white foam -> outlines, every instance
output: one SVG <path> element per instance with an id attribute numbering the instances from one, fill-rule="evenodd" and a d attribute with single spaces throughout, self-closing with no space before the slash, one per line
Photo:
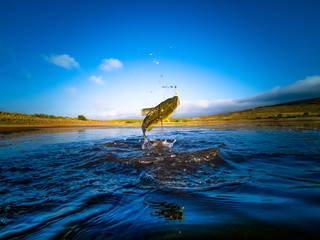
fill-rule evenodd
<path id="1" fill-rule="evenodd" d="M 157 139 L 149 139 L 149 140 L 145 138 L 142 147 L 143 150 L 158 148 L 172 148 L 176 141 L 175 138 L 173 142 L 168 142 L 167 140 L 161 141 Z"/>

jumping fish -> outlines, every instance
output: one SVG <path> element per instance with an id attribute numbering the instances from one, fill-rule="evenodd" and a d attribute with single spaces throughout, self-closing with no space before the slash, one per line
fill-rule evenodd
<path id="1" fill-rule="evenodd" d="M 145 140 L 146 138 L 145 131 L 150 131 L 154 126 L 161 122 L 161 141 L 162 139 L 162 131 L 163 121 L 168 120 L 173 113 L 176 108 L 180 105 L 180 101 L 178 96 L 174 96 L 174 97 L 168 99 L 162 102 L 158 105 L 156 107 L 150 108 L 146 108 L 141 111 L 142 116 L 146 116 L 142 124 L 142 129 Z"/>

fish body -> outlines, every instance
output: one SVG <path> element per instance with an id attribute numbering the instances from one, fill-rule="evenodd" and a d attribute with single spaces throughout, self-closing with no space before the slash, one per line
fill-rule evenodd
<path id="1" fill-rule="evenodd" d="M 174 96 L 174 97 L 168 99 L 160 103 L 160 104 L 153 108 L 148 108 L 142 109 L 142 116 L 146 116 L 142 124 L 142 129 L 144 137 L 145 138 L 146 138 L 145 131 L 150 131 L 153 127 L 159 123 L 164 121 L 170 118 L 176 108 L 180 105 L 180 101 L 178 96 Z"/>

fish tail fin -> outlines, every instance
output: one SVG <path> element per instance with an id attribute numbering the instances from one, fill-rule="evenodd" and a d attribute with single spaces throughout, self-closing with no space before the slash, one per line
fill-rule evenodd
<path id="1" fill-rule="evenodd" d="M 143 131 L 143 135 L 144 139 L 147 139 L 145 132 L 146 131 Z"/>

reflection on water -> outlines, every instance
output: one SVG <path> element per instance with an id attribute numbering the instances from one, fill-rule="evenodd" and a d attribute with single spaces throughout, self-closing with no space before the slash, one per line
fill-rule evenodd
<path id="1" fill-rule="evenodd" d="M 317 238 L 319 232 L 320 212 L 320 131 L 311 129 L 299 131 L 295 128 L 271 128 L 218 126 L 213 129 L 209 127 L 165 127 L 164 142 L 159 141 L 160 132 L 158 127 L 150 136 L 150 141 L 144 141 L 139 128 L 84 128 L 65 131 L 19 133 L 3 135 L 0 142 L 0 239 L 166 239 L 187 238 L 260 239 Z"/>
<path id="2" fill-rule="evenodd" d="M 180 221 L 184 220 L 184 215 L 183 211 L 184 207 L 181 207 L 173 203 L 162 202 L 158 202 L 150 201 L 150 200 L 143 204 L 147 205 L 150 209 L 151 208 L 158 210 L 153 213 L 150 213 L 150 215 L 156 217 L 160 218 L 164 218 L 167 220 L 180 220 Z"/>

